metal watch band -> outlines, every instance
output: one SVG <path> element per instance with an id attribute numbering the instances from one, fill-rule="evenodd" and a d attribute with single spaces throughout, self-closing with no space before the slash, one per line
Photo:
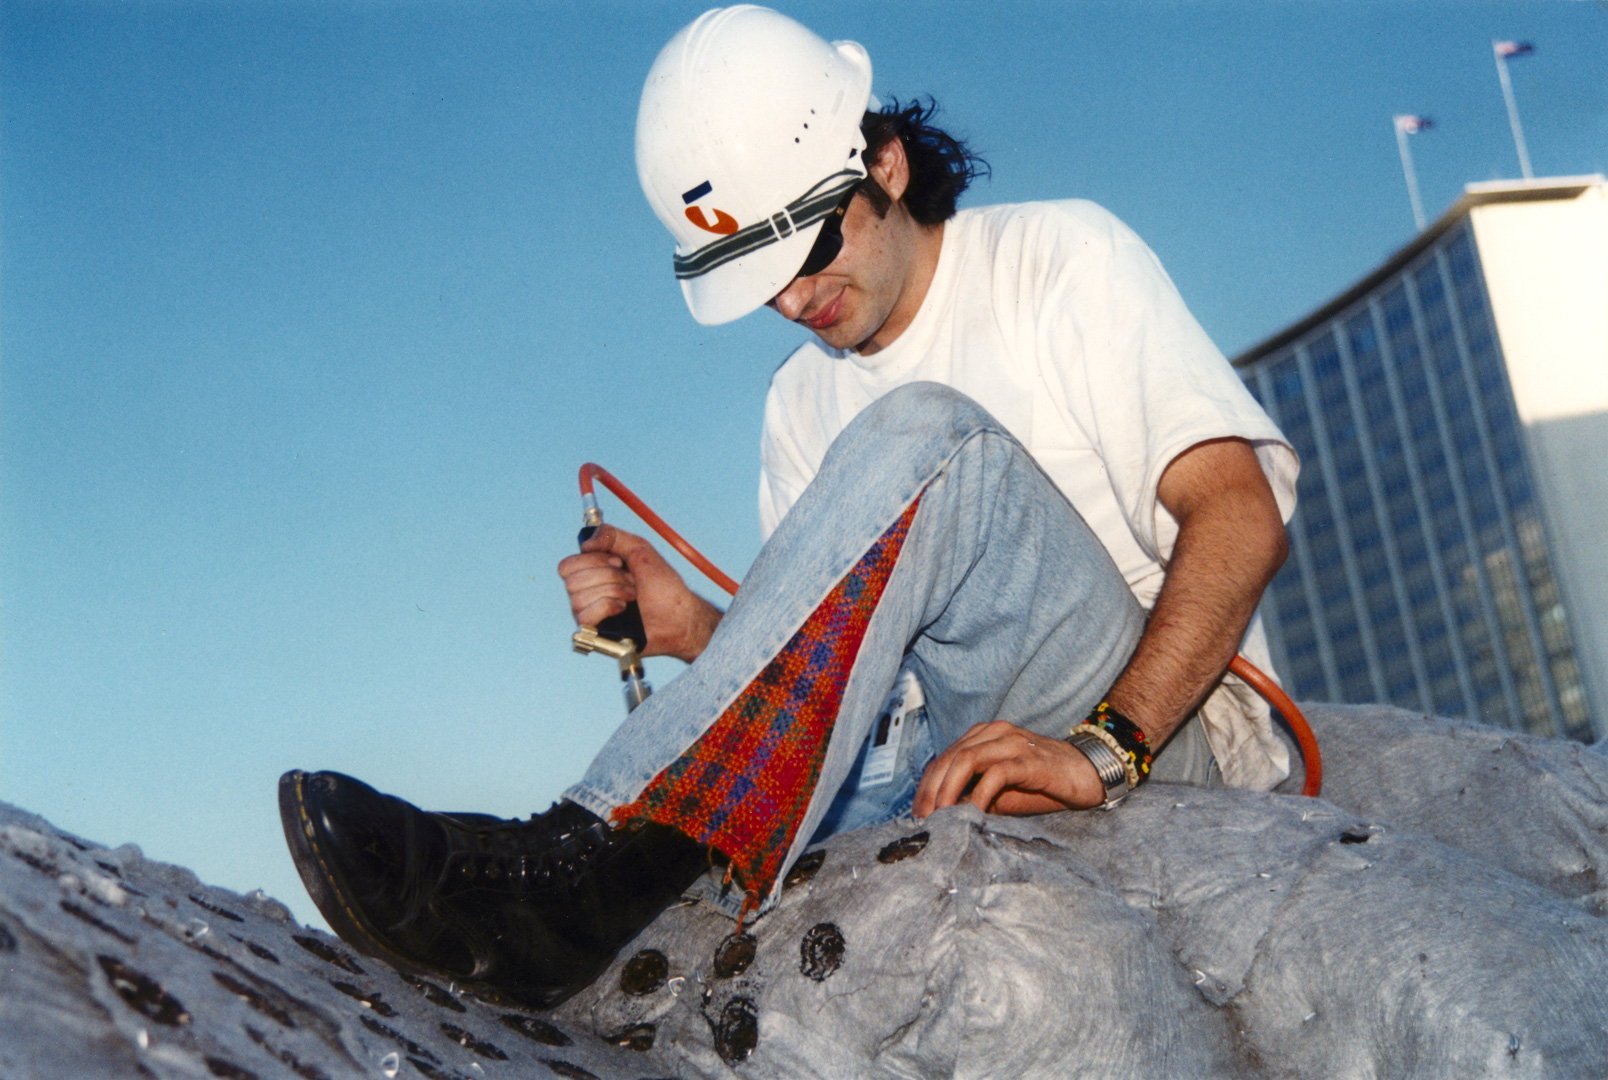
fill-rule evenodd
<path id="1" fill-rule="evenodd" d="M 1110 809 L 1117 805 L 1130 791 L 1127 772 L 1119 756 L 1098 737 L 1087 733 L 1078 733 L 1069 737 L 1066 741 L 1083 753 L 1095 768 L 1104 788 L 1105 799 L 1100 809 Z"/>

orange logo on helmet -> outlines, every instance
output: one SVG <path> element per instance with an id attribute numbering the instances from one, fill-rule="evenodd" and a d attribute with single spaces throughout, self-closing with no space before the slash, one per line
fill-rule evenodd
<path id="1" fill-rule="evenodd" d="M 690 206 L 685 211 L 686 217 L 696 226 L 706 231 L 717 234 L 724 235 L 735 233 L 738 229 L 738 225 L 735 219 L 725 212 L 714 208 L 715 221 L 711 224 L 705 216 L 701 208 L 697 206 Z"/>

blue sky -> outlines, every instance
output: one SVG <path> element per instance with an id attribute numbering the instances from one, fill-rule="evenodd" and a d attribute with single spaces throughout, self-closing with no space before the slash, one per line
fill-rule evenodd
<path id="1" fill-rule="evenodd" d="M 759 548 L 754 502 L 760 409 L 769 373 L 804 333 L 767 312 L 712 330 L 691 322 L 670 275 L 670 244 L 639 194 L 631 152 L 636 99 L 655 52 L 702 4 L 91 3 L 0 2 L 0 796 L 103 843 L 129 842 L 241 891 L 261 886 L 315 920 L 283 850 L 273 792 L 288 767 L 341 769 L 428 807 L 522 815 L 544 808 L 582 769 L 623 713 L 611 665 L 570 653 L 568 609 L 552 566 L 571 549 L 579 519 L 574 470 L 593 459 L 619 474 L 726 570 L 740 576 Z M 1109 206 L 1152 244 L 1204 326 L 1231 356 L 1323 302 L 1412 236 L 1412 219 L 1391 126 L 1393 112 L 1432 115 L 1438 126 L 1413 142 L 1427 212 L 1439 215 L 1467 183 L 1519 174 L 1489 47 L 1493 36 L 1536 43 L 1511 69 L 1537 176 L 1608 172 L 1608 8 L 1596 3 L 1315 3 L 793 4 L 782 8 L 829 37 L 866 44 L 882 98 L 928 94 L 994 166 L 969 203 L 1085 196 Z"/>

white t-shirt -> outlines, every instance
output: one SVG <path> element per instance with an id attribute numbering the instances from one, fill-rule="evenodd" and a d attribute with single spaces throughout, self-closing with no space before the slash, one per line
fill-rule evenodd
<path id="1" fill-rule="evenodd" d="M 759 501 L 762 534 L 767 538 L 816 473 L 831 442 L 867 404 L 897 386 L 916 381 L 940 382 L 976 400 L 1022 443 L 1103 542 L 1143 607 L 1154 605 L 1177 534 L 1177 523 L 1156 498 L 1160 476 L 1175 456 L 1206 440 L 1234 435 L 1251 441 L 1286 521 L 1295 508 L 1296 454 L 1189 312 L 1150 248 L 1108 211 L 1083 200 L 964 209 L 946 224 L 936 273 L 914 321 L 890 346 L 870 356 L 828 349 L 813 339 L 790 355 L 774 376 L 766 402 Z M 1288 775 L 1288 753 L 1272 733 L 1270 712 L 1261 698 L 1231 675 L 1201 709 L 1209 743 L 1230 786 L 1266 789 Z M 1260 621 L 1253 622 L 1241 649 L 1255 665 L 1272 670 Z"/>

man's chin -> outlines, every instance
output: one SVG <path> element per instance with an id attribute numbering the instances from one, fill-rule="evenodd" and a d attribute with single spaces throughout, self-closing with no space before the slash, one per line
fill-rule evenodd
<path id="1" fill-rule="evenodd" d="M 850 325 L 846 320 L 841 320 L 828 327 L 814 331 L 818 339 L 830 349 L 837 350 L 859 351 L 861 346 L 867 343 L 874 334 L 875 330 L 867 332 Z"/>

